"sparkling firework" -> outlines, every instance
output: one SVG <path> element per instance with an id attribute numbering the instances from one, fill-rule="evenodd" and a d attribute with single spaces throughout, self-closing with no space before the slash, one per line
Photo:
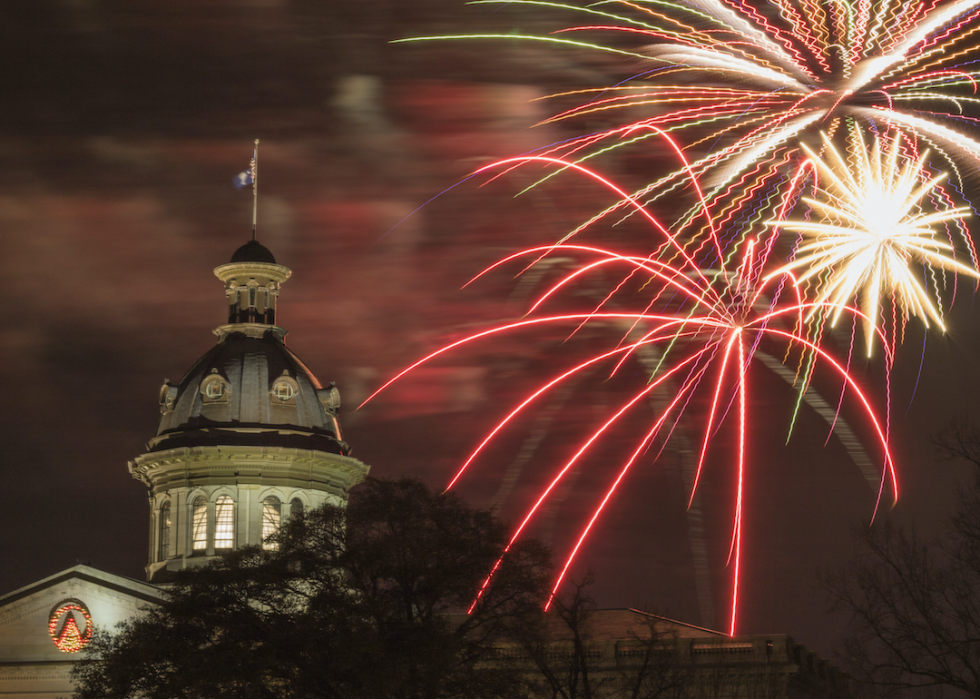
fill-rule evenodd
<path id="1" fill-rule="evenodd" d="M 635 465 L 655 462 L 680 420 L 691 413 L 703 434 L 691 499 L 698 488 L 712 437 L 725 420 L 732 420 L 739 440 L 734 466 L 736 483 L 729 557 L 732 585 L 730 633 L 735 633 L 738 606 L 747 436 L 750 406 L 747 370 L 763 344 L 786 354 L 806 354 L 829 369 L 856 400 L 878 438 L 885 465 L 881 482 L 897 499 L 897 484 L 883 424 L 867 396 L 843 365 L 806 335 L 803 318 L 814 309 L 831 310 L 831 304 L 807 302 L 799 295 L 788 271 L 780 276 L 762 274 L 776 238 L 774 230 L 763 241 L 748 240 L 737 253 L 738 268 L 704 270 L 645 207 L 591 170 L 568 162 L 534 158 L 588 176 L 604 184 L 663 235 L 676 254 L 674 262 L 621 254 L 585 245 L 560 244 L 521 250 L 490 268 L 530 259 L 525 271 L 557 255 L 578 258 L 581 262 L 544 290 L 521 320 L 490 327 L 439 349 L 401 372 L 372 396 L 422 364 L 468 344 L 525 329 L 568 328 L 571 341 L 586 327 L 597 329 L 609 341 L 601 348 L 592 337 L 588 342 L 589 357 L 535 387 L 498 422 L 453 477 L 451 488 L 491 442 L 545 395 L 589 371 L 603 370 L 615 376 L 627 363 L 655 355 L 658 368 L 649 381 L 622 398 L 622 402 L 584 437 L 572 456 L 560 466 L 513 533 L 512 543 L 521 535 L 568 474 L 582 465 L 590 451 L 615 427 L 657 395 L 665 406 L 635 439 L 629 457 L 610 478 L 609 484 L 568 554 L 553 589 L 554 594 L 607 503 Z M 599 275 L 610 285 L 599 290 L 604 300 L 597 304 L 578 292 Z M 544 310 L 564 300 L 580 309 L 554 314 Z M 695 414 L 694 403 L 709 405 L 706 414 Z M 495 167 L 510 167 L 517 161 L 504 161 Z M 843 312 L 861 313 L 844 306 Z"/>
<path id="2" fill-rule="evenodd" d="M 959 192 L 963 190 L 961 167 L 966 159 L 972 172 L 980 155 L 976 117 L 977 39 L 980 0 L 889 0 L 850 2 L 831 0 L 773 0 L 766 4 L 737 0 L 611 0 L 583 6 L 535 0 L 477 0 L 476 4 L 540 7 L 585 18 L 585 22 L 545 35 L 470 35 L 466 38 L 521 39 L 612 53 L 640 67 L 632 77 L 607 86 L 553 96 L 578 100 L 578 104 L 551 117 L 550 122 L 571 122 L 577 118 L 614 119 L 616 114 L 628 115 L 618 125 L 561 142 L 545 154 L 580 162 L 647 139 L 662 130 L 685 142 L 694 176 L 708 186 L 705 195 L 733 246 L 774 216 L 778 190 L 787 184 L 789 174 L 806 155 L 799 145 L 815 138 L 818 128 L 834 134 L 843 123 L 879 131 L 898 128 L 910 142 L 923 142 L 935 152 Z M 637 192 L 649 202 L 691 185 L 687 171 L 679 169 L 663 175 Z M 695 205 L 670 226 L 679 237 L 696 216 Z M 457 35 L 419 38 L 408 41 L 465 38 Z M 591 40 L 609 36 L 607 44 Z"/>
<path id="3" fill-rule="evenodd" d="M 739 0 L 611 0 L 583 6 L 534 0 L 477 0 L 476 4 L 544 7 L 588 20 L 545 36 L 515 34 L 426 37 L 409 41 L 470 38 L 520 39 L 611 53 L 633 62 L 634 74 L 611 85 L 551 96 L 574 102 L 545 122 L 570 127 L 576 120 L 606 123 L 598 131 L 573 136 L 529 156 L 501 162 L 481 171 L 492 176 L 533 163 L 549 167 L 538 183 L 572 171 L 602 182 L 617 198 L 553 245 L 521 251 L 500 263 L 524 261 L 529 269 L 559 253 L 580 260 L 579 265 L 545 290 L 522 320 L 493 327 L 441 348 L 400 374 L 466 344 L 524 329 L 567 327 L 572 341 L 588 326 L 609 342 L 589 340 L 590 357 L 534 388 L 491 431 L 451 481 L 453 485 L 495 437 L 543 396 L 588 371 L 606 367 L 611 375 L 633 360 L 656 370 L 589 433 L 530 508 L 513 537 L 519 537 L 568 473 L 581 467 L 593 446 L 655 394 L 663 401 L 652 422 L 634 438 L 631 456 L 620 466 L 566 558 L 555 591 L 613 493 L 637 463 L 656 460 L 682 417 L 703 431 L 691 498 L 698 487 L 712 437 L 723 422 L 733 423 L 738 435 L 730 561 L 732 568 L 731 634 L 737 619 L 746 444 L 751 404 L 747 368 L 771 346 L 796 363 L 796 386 L 802 398 L 821 364 L 840 379 L 841 391 L 857 401 L 879 441 L 885 465 L 880 485 L 898 493 L 884 424 L 847 369 L 821 346 L 824 323 L 848 314 L 864 327 L 869 351 L 876 336 L 884 346 L 886 375 L 905 324 L 912 315 L 944 329 L 941 290 L 960 273 L 977 278 L 977 256 L 963 223 L 964 171 L 980 162 L 976 85 L 980 0 L 877 1 L 773 0 L 765 4 Z M 624 218 L 646 219 L 660 238 L 645 256 L 571 243 L 572 237 L 601 222 Z M 634 145 L 654 146 L 643 153 L 662 156 L 665 144 L 680 156 L 681 168 L 662 163 L 628 192 L 600 178 L 593 169 L 608 153 L 632 154 Z M 648 212 L 653 204 L 662 210 L 669 197 L 673 217 L 665 226 Z M 882 298 L 890 298 L 895 312 L 889 324 L 882 321 Z M 544 312 L 561 301 L 573 304 L 570 312 Z M 609 279 L 611 270 L 624 270 L 605 289 L 595 278 Z M 852 140 L 844 156 L 833 146 L 834 140 Z M 806 206 L 805 218 L 788 215 Z"/>
<path id="4" fill-rule="evenodd" d="M 971 211 L 967 207 L 934 209 L 944 203 L 940 197 L 928 210 L 922 204 L 934 195 L 945 174 L 923 177 L 928 151 L 915 160 L 901 157 L 902 136 L 893 137 L 887 156 L 883 151 L 880 138 L 875 138 L 869 154 L 860 131 L 856 131 L 852 159 L 859 167 L 850 168 L 841 154 L 825 136 L 826 160 L 804 147 L 822 179 L 819 199 L 803 198 L 812 211 L 821 215 L 815 220 L 782 220 L 770 224 L 802 234 L 804 243 L 796 248 L 797 258 L 775 274 L 797 269 L 797 284 L 816 279 L 816 303 L 836 306 L 831 322 L 835 323 L 846 306 L 859 296 L 864 319 L 869 357 L 876 326 L 881 320 L 881 298 L 890 296 L 898 307 L 902 327 L 911 315 L 921 318 L 928 328 L 930 319 L 945 332 L 937 273 L 944 272 L 980 277 L 975 268 L 957 261 L 948 233 L 940 234 L 934 227 L 952 223 L 969 245 L 970 239 L 959 223 Z M 911 265 L 918 265 L 924 278 L 920 283 Z"/>

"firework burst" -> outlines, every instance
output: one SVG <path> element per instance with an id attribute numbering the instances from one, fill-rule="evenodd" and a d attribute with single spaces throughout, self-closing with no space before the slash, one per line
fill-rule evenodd
<path id="1" fill-rule="evenodd" d="M 792 273 L 762 276 L 776 236 L 774 230 L 763 240 L 748 240 L 736 253 L 737 267 L 704 270 L 642 205 L 626 196 L 627 206 L 650 222 L 675 250 L 677 261 L 670 262 L 582 245 L 562 244 L 530 248 L 513 254 L 482 273 L 524 260 L 524 272 L 556 255 L 580 261 L 544 290 L 520 320 L 493 326 L 445 346 L 411 365 L 367 399 L 422 364 L 472 343 L 523 330 L 567 327 L 571 342 L 587 327 L 598 330 L 587 340 L 589 356 L 534 387 L 491 430 L 453 477 L 448 487 L 454 486 L 490 444 L 542 397 L 589 372 L 601 370 L 611 377 L 632 361 L 653 357 L 658 367 L 651 378 L 622 397 L 619 405 L 589 431 L 568 460 L 561 464 L 513 533 L 512 544 L 525 530 L 566 477 L 575 469 L 584 468 L 589 454 L 616 427 L 656 397 L 662 406 L 642 432 L 634 435 L 629 457 L 609 477 L 609 483 L 567 555 L 553 588 L 556 592 L 577 554 L 614 493 L 635 467 L 654 463 L 682 419 L 692 421 L 703 432 L 691 499 L 698 489 L 712 437 L 723 422 L 733 424 L 738 444 L 734 461 L 735 486 L 729 557 L 732 595 L 729 632 L 735 634 L 738 607 L 747 444 L 751 407 L 748 368 L 763 345 L 788 355 L 802 352 L 826 367 L 857 402 L 877 436 L 885 465 L 881 479 L 882 490 L 888 484 L 897 499 L 897 483 L 887 444 L 886 429 L 866 394 L 844 365 L 806 336 L 804 316 L 814 309 L 830 310 L 832 304 L 806 302 L 791 282 Z M 581 166 L 555 160 L 552 165 L 586 174 L 622 197 L 623 190 Z M 593 293 L 579 293 L 600 277 L 598 304 Z M 550 313 L 547 309 L 561 303 L 571 304 L 566 312 Z M 707 406 L 703 415 L 692 405 Z"/>
<path id="2" fill-rule="evenodd" d="M 478 0 L 477 4 L 505 2 L 512 6 L 545 7 L 583 17 L 585 21 L 543 36 L 505 36 L 621 55 L 640 68 L 632 77 L 610 85 L 554 96 L 579 102 L 553 116 L 549 123 L 629 115 L 613 127 L 565 140 L 546 153 L 580 163 L 667 131 L 685 143 L 691 172 L 707 186 L 705 196 L 733 246 L 773 215 L 779 199 L 774 193 L 788 183 L 789 174 L 806 155 L 800 143 L 816 140 L 816 129 L 834 134 L 842 124 L 880 131 L 895 129 L 933 149 L 959 191 L 963 190 L 961 167 L 966 160 L 973 167 L 980 156 L 977 119 L 969 114 L 978 107 L 976 34 L 980 29 L 980 0 L 838 2 L 830 0 L 776 0 L 762 7 L 742 0 L 635 1 L 615 0 L 586 5 L 525 0 Z M 692 184 L 687 170 L 678 169 L 661 175 L 636 193 L 651 202 Z M 669 227 L 679 236 L 691 225 L 701 204 L 696 204 Z M 461 39 L 456 35 L 411 40 Z M 505 38 L 501 35 L 471 35 L 467 38 Z M 590 40 L 608 36 L 607 43 Z M 650 115 L 635 121 L 638 112 Z"/>
<path id="3" fill-rule="evenodd" d="M 476 172 L 495 178 L 515 168 L 544 167 L 536 182 L 572 173 L 588 175 L 617 196 L 555 244 L 523 250 L 494 265 L 522 262 L 525 271 L 560 254 L 578 263 L 543 291 L 521 320 L 494 326 L 439 349 L 394 377 L 465 345 L 520 330 L 567 328 L 569 342 L 589 333 L 587 357 L 532 388 L 492 429 L 451 480 L 452 488 L 495 438 L 545 395 L 593 370 L 615 375 L 631 361 L 653 371 L 588 432 L 569 459 L 561 464 L 513 533 L 520 536 L 571 471 L 581 469 L 595 446 L 654 396 L 660 401 L 648 425 L 630 438 L 629 456 L 614 472 L 566 557 L 555 590 L 615 491 L 638 465 L 654 463 L 681 421 L 698 426 L 700 449 L 691 497 L 696 493 L 712 438 L 724 422 L 737 433 L 730 553 L 732 588 L 730 634 L 736 631 L 747 442 L 752 406 L 748 369 L 769 347 L 783 354 L 802 400 L 820 364 L 839 380 L 841 394 L 856 401 L 876 436 L 884 461 L 879 498 L 887 485 L 897 498 L 897 483 L 887 443 L 887 425 L 843 363 L 821 345 L 824 324 L 847 314 L 863 325 L 869 350 L 877 336 L 885 350 L 885 381 L 905 323 L 913 316 L 944 329 L 941 291 L 958 273 L 977 278 L 977 256 L 964 223 L 964 165 L 980 162 L 980 123 L 969 113 L 978 107 L 976 41 L 980 25 L 980 0 L 861 0 L 773 0 L 765 6 L 745 0 L 612 0 L 586 5 L 526 0 L 477 0 L 476 4 L 501 3 L 570 12 L 587 20 L 549 35 L 454 35 L 410 40 L 482 38 L 547 42 L 626 57 L 634 66 L 633 75 L 614 84 L 551 96 L 573 102 L 545 122 L 566 125 L 586 120 L 614 125 L 567 138 L 535 154 L 500 162 Z M 658 238 L 648 255 L 633 255 L 571 242 L 595 225 L 628 217 L 648 221 Z M 655 162 L 638 187 L 620 188 L 596 175 L 596 164 L 609 153 L 632 153 L 635 146 L 654 146 L 659 156 L 665 144 L 680 156 L 681 168 Z M 648 212 L 655 203 L 661 211 L 669 198 L 672 214 L 666 226 Z M 891 324 L 881 322 L 883 298 L 893 301 Z M 849 142 L 845 155 L 835 148 L 833 140 Z M 546 312 L 557 303 L 568 303 L 562 313 Z M 808 208 L 803 218 L 789 218 L 797 208 Z"/>
<path id="4" fill-rule="evenodd" d="M 946 174 L 924 175 L 927 151 L 916 160 L 902 156 L 902 135 L 895 135 L 886 154 L 878 137 L 868 151 L 860 131 L 855 131 L 851 159 L 859 167 L 849 166 L 844 157 L 825 136 L 826 159 L 804 147 L 820 178 L 819 197 L 802 199 L 818 217 L 812 220 L 780 220 L 769 224 L 802 235 L 802 244 L 796 248 L 796 258 L 774 274 L 795 270 L 797 283 L 816 282 L 816 304 L 830 303 L 835 309 L 830 320 L 833 325 L 850 302 L 858 298 L 863 312 L 869 356 L 877 324 L 881 321 L 881 301 L 889 296 L 898 307 L 901 327 L 913 316 L 921 318 L 927 328 L 931 320 L 945 333 L 940 292 L 943 288 L 936 274 L 945 272 L 978 278 L 975 253 L 969 248 L 974 267 L 956 260 L 949 225 L 969 244 L 970 240 L 961 221 L 971 211 L 967 207 L 948 207 L 936 191 Z M 916 276 L 915 267 L 920 269 L 922 281 Z M 899 329 L 892 333 L 893 344 Z"/>

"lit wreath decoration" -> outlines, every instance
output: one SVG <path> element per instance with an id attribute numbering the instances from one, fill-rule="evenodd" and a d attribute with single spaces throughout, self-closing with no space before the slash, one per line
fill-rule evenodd
<path id="1" fill-rule="evenodd" d="M 54 644 L 60 651 L 68 653 L 75 653 L 81 650 L 91 639 L 93 632 L 93 625 L 91 615 L 84 603 L 76 599 L 67 599 L 57 604 L 52 610 L 49 617 L 48 628 L 49 634 Z M 75 616 L 70 612 L 79 612 L 85 620 L 85 631 L 80 630 L 75 621 Z M 65 615 L 69 615 L 59 632 L 58 627 L 59 623 Z"/>

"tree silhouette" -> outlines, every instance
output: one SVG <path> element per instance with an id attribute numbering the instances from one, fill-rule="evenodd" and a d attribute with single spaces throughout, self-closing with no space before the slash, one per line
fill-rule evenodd
<path id="1" fill-rule="evenodd" d="M 292 697 L 435 699 L 454 697 L 524 697 L 526 680 L 519 672 L 493 661 L 496 640 L 541 604 L 547 570 L 547 552 L 533 540 L 512 547 L 471 614 L 465 613 L 481 583 L 507 544 L 507 528 L 489 511 L 472 509 L 451 493 L 434 493 L 417 480 L 389 481 L 370 479 L 353 493 L 347 508 L 325 507 L 291 519 L 275 537 L 276 549 L 244 548 L 199 569 L 182 572 L 168 592 L 166 602 L 121 625 L 115 634 L 97 631 L 74 675 L 77 698 Z"/>
<path id="2" fill-rule="evenodd" d="M 849 612 L 851 620 L 843 654 L 850 660 L 850 672 L 875 693 L 887 696 L 909 688 L 958 689 L 980 698 L 980 469 L 974 475 L 973 485 L 962 488 L 957 505 L 937 541 L 925 541 L 912 530 L 903 530 L 888 523 L 872 527 L 861 534 L 862 549 L 857 558 L 835 573 L 822 577 L 834 608 Z M 980 468 L 980 429 L 962 417 L 951 422 L 932 439 L 942 460 L 965 460 Z"/>

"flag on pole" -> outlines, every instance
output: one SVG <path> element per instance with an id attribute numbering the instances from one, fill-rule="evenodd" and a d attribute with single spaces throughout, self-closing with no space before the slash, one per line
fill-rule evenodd
<path id="1" fill-rule="evenodd" d="M 254 184 L 255 178 L 256 160 L 254 154 L 248 169 L 238 174 L 233 180 L 233 184 L 237 189 L 241 189 L 250 184 Z"/>

